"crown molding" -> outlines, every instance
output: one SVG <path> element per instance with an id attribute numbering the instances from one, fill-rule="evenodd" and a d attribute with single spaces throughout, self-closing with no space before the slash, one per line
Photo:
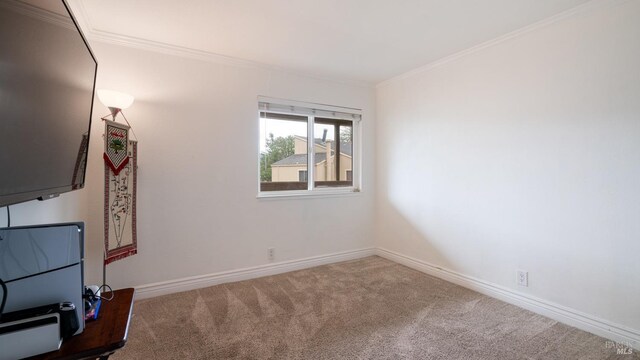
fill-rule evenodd
<path id="1" fill-rule="evenodd" d="M 621 4 L 631 0 L 592 0 L 585 3 L 516 30 L 466 49 L 434 61 L 422 66 L 386 80 L 382 81 L 375 85 L 376 88 L 382 88 L 405 79 L 413 77 L 420 74 L 428 72 L 443 65 L 453 62 L 459 59 L 522 36 L 529 33 L 549 26 L 558 22 L 594 11 L 603 8 Z"/>
<path id="2" fill-rule="evenodd" d="M 273 65 L 219 54 L 212 52 L 163 42 L 125 35 L 94 28 L 91 19 L 82 1 L 74 1 L 73 3 L 78 10 L 82 19 L 79 21 L 88 39 L 92 41 L 133 48 L 202 61 L 210 62 L 235 67 L 264 70 L 282 73 L 293 76 L 303 77 L 357 87 L 361 87 L 373 89 L 375 85 L 373 82 L 362 81 L 350 79 L 343 79 L 306 72 L 296 71 Z"/>
<path id="3" fill-rule="evenodd" d="M 376 84 L 371 82 L 348 79 L 341 79 L 307 72 L 295 71 L 274 65 L 223 55 L 213 52 L 120 34 L 94 28 L 92 22 L 83 2 L 78 0 L 71 0 L 74 9 L 79 10 L 80 16 L 75 17 L 84 31 L 87 38 L 92 41 L 149 51 L 196 60 L 216 63 L 229 66 L 278 72 L 289 75 L 303 77 L 351 86 L 369 88 L 382 88 L 397 82 L 429 71 L 441 66 L 486 49 L 508 41 L 567 19 L 603 8 L 620 4 L 631 0 L 592 0 L 514 31 L 434 61 L 417 68 L 380 82 Z"/>
<path id="4" fill-rule="evenodd" d="M 76 22 L 82 31 L 86 39 L 88 31 L 91 27 L 87 20 L 88 16 L 83 5 L 82 1 L 78 0 L 66 0 L 67 4 L 69 8 L 73 14 Z"/>

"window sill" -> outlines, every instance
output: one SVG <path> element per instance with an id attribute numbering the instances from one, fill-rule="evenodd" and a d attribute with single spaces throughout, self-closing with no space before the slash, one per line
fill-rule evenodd
<path id="1" fill-rule="evenodd" d="M 319 189 L 311 191 L 307 190 L 299 191 L 290 190 L 288 191 L 279 191 L 259 192 L 256 199 L 263 200 L 275 200 L 313 198 L 341 197 L 358 196 L 362 193 L 360 190 L 352 188 L 345 188 L 343 189 Z"/>

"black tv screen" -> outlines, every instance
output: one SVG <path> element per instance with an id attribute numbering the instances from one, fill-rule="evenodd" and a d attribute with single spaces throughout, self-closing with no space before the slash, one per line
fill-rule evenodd
<path id="1" fill-rule="evenodd" d="M 62 1 L 11 1 L 1 0 L 0 5 L 0 207 L 78 189 L 84 186 L 97 63 L 86 41 L 78 27 L 66 3 Z"/>

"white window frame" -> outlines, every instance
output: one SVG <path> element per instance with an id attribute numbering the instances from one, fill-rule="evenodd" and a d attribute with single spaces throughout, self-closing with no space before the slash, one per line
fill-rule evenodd
<path id="1" fill-rule="evenodd" d="M 289 114 L 307 116 L 307 139 L 314 139 L 314 126 L 316 117 L 328 119 L 347 120 L 352 122 L 352 176 L 352 186 L 315 188 L 315 155 L 314 148 L 315 142 L 307 140 L 307 190 L 261 191 L 259 171 L 260 165 L 260 150 L 258 156 L 257 166 L 258 170 L 257 183 L 258 193 L 257 197 L 265 199 L 272 198 L 295 197 L 318 197 L 351 195 L 360 193 L 362 180 L 361 145 L 362 110 L 360 109 L 303 102 L 259 96 L 258 101 L 258 120 L 261 112 Z M 265 109 L 264 104 L 270 105 L 274 108 Z"/>

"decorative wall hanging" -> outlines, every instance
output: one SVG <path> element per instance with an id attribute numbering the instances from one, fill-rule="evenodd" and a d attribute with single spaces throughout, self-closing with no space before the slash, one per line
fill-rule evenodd
<path id="1" fill-rule="evenodd" d="M 129 139 L 128 134 L 130 127 L 113 121 L 105 120 L 105 148 L 104 157 L 105 163 L 108 165 L 115 175 L 118 175 L 123 168 L 129 163 L 129 153 L 128 149 L 129 143 Z"/>
<path id="2" fill-rule="evenodd" d="M 106 265 L 112 262 L 137 253 L 136 199 L 137 185 L 137 138 L 127 119 L 122 112 L 122 109 L 127 108 L 133 103 L 133 96 L 109 90 L 97 90 L 98 96 L 101 102 L 110 109 L 112 121 L 108 120 L 106 116 L 101 119 L 105 121 L 104 148 L 104 169 L 105 173 L 104 182 L 104 246 L 105 244 L 103 275 L 103 284 L 106 284 Z M 123 117 L 127 125 L 116 122 L 116 117 L 119 113 Z M 135 140 L 129 140 L 129 131 L 133 134 Z"/>
<path id="3" fill-rule="evenodd" d="M 105 156 L 104 175 L 104 228 L 105 264 L 136 254 L 138 250 L 136 223 L 136 196 L 138 168 L 138 141 L 127 141 L 128 146 L 123 146 L 123 149 L 118 150 L 118 155 L 125 154 L 126 160 L 121 160 L 117 163 L 125 165 L 115 166 L 118 171 L 114 171 L 113 162 L 108 160 Z M 106 147 L 113 147 L 115 138 L 105 142 L 105 154 L 106 156 Z M 116 147 L 120 149 L 120 143 L 116 141 Z M 109 129 L 109 123 L 106 128 Z"/>

